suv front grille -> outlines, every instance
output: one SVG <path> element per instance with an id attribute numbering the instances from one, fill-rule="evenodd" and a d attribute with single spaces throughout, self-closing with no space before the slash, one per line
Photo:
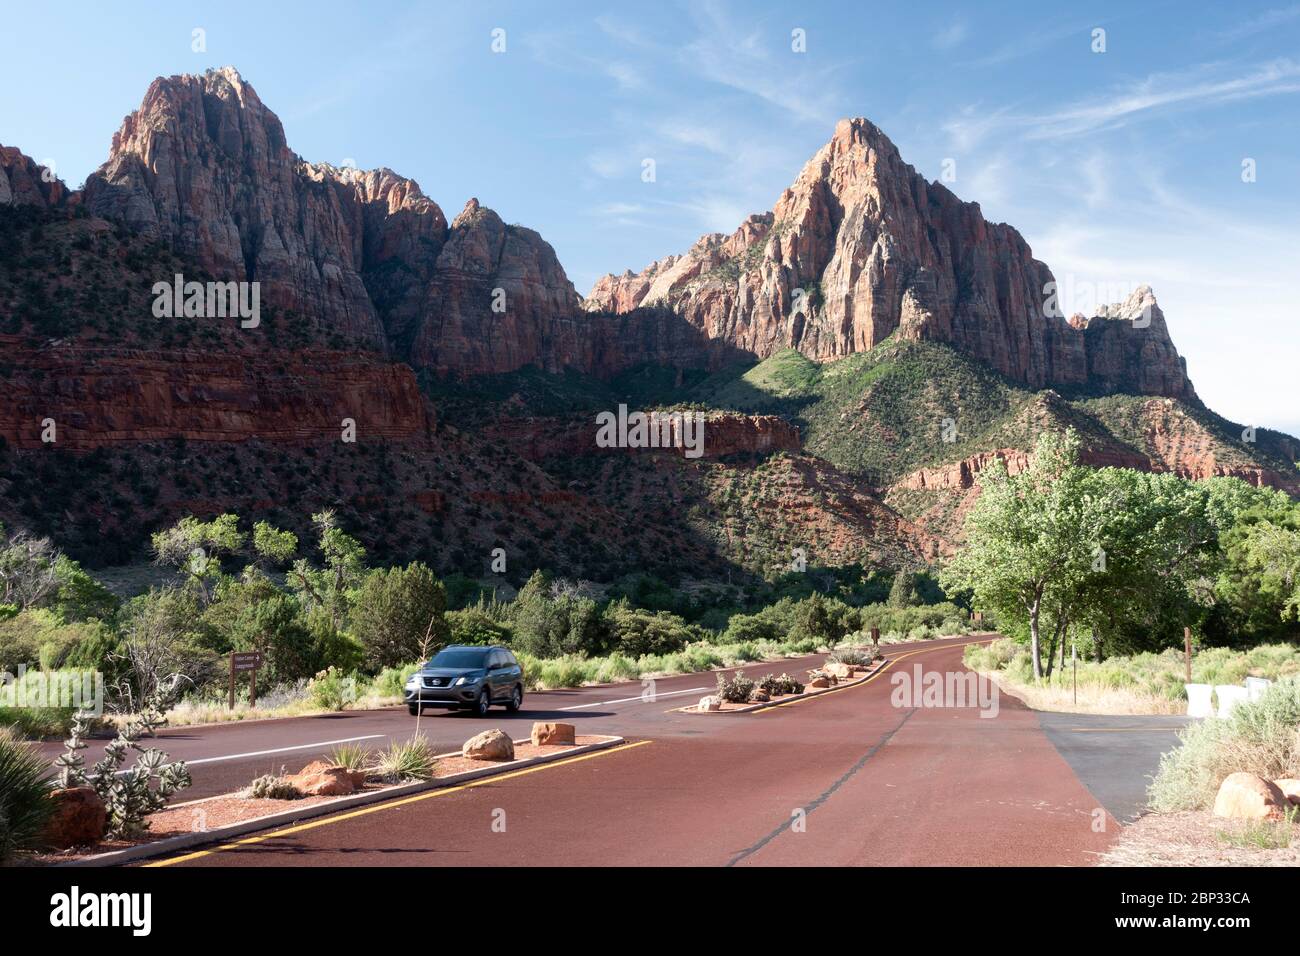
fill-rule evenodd
<path id="1" fill-rule="evenodd" d="M 442 687 L 447 685 L 448 679 L 444 677 L 424 677 L 423 682 L 423 686 L 431 688 L 436 687 Z"/>

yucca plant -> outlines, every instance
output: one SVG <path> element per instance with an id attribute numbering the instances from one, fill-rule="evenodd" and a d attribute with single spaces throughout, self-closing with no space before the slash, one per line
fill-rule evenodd
<path id="1" fill-rule="evenodd" d="M 17 739 L 8 730 L 0 729 L 0 862 L 7 860 L 15 850 L 31 847 L 38 841 L 51 812 L 53 805 L 48 796 L 51 786 L 48 763 L 33 746 Z"/>
<path id="2" fill-rule="evenodd" d="M 348 743 L 337 746 L 330 754 L 328 760 L 331 765 L 342 767 L 349 771 L 355 772 L 368 770 L 373 761 L 374 754 L 371 748 L 358 743 Z"/>
<path id="3" fill-rule="evenodd" d="M 394 741 L 387 749 L 377 752 L 373 769 L 381 778 L 390 783 L 417 780 L 426 780 L 432 778 L 436 762 L 433 750 L 427 739 L 422 736 L 417 736 L 405 741 Z"/>

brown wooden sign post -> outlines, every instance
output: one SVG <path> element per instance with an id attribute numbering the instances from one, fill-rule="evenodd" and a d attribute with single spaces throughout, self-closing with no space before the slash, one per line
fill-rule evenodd
<path id="1" fill-rule="evenodd" d="M 1191 662 L 1192 644 L 1191 632 L 1189 627 L 1184 627 L 1185 647 L 1185 671 L 1186 683 L 1192 683 L 1192 678 Z"/>
<path id="2" fill-rule="evenodd" d="M 250 707 L 254 707 L 256 698 L 256 671 L 262 662 L 262 654 L 256 650 L 251 652 L 232 652 L 230 656 L 229 708 L 233 710 L 235 705 L 235 694 L 236 678 L 238 673 L 248 672 L 250 676 Z"/>

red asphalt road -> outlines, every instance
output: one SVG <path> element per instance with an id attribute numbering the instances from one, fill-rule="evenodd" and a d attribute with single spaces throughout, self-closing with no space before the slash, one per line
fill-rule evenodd
<path id="1" fill-rule="evenodd" d="M 949 643 L 895 656 L 897 663 L 867 684 L 749 715 L 674 716 L 674 732 L 634 741 L 635 745 L 310 821 L 153 864 L 209 866 L 480 865 L 1088 865 L 1119 830 L 1042 732 L 1035 714 L 1004 695 L 996 718 L 981 718 L 976 709 L 895 707 L 891 702 L 892 676 L 921 663 L 926 671 L 963 671 L 960 647 Z M 582 732 L 600 732 L 600 720 L 582 724 Z M 660 712 L 685 700 L 652 707 Z"/>

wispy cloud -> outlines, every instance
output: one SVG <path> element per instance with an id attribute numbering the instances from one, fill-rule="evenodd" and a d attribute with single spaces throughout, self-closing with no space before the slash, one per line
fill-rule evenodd
<path id="1" fill-rule="evenodd" d="M 943 125 L 957 149 L 970 148 L 992 133 L 1013 133 L 1027 140 L 1051 141 L 1076 137 L 1118 127 L 1140 118 L 1174 110 L 1214 106 L 1235 101 L 1300 92 L 1300 63 L 1283 57 L 1233 77 L 1213 76 L 1223 72 L 1223 64 L 1206 64 L 1192 71 L 1175 74 L 1155 74 L 1140 82 L 1097 98 L 1078 102 L 1055 111 L 1033 114 L 1017 113 L 1008 109 L 986 113 L 976 106 L 967 107 Z"/>
<path id="2" fill-rule="evenodd" d="M 1030 118 L 1029 139 L 1054 139 L 1080 135 L 1116 125 L 1138 116 L 1168 109 L 1215 105 L 1235 100 L 1300 92 L 1300 64 L 1288 59 L 1279 59 L 1239 76 L 1227 79 L 1204 79 L 1204 69 L 1192 74 L 1153 76 L 1130 89 L 1121 91 L 1097 101 L 1082 103 L 1058 112 Z"/>
<path id="3" fill-rule="evenodd" d="M 744 21 L 731 17 L 724 4 L 709 0 L 691 9 L 699 35 L 679 53 L 679 60 L 700 77 L 755 98 L 799 120 L 831 125 L 838 119 L 837 104 L 842 101 L 836 80 L 841 65 L 815 57 L 810 52 L 796 53 L 787 45 L 773 49 L 770 40 L 772 33 L 756 27 L 751 19 Z"/>

